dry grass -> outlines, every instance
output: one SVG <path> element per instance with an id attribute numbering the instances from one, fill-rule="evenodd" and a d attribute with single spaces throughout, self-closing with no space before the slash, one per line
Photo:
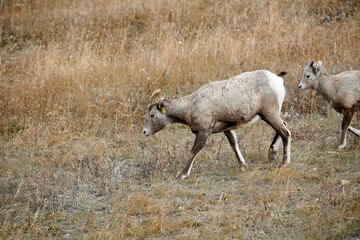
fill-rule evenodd
<path id="1" fill-rule="evenodd" d="M 132 238 L 269 239 L 348 239 L 360 237 L 360 213 L 359 176 L 360 139 L 349 135 L 349 147 L 342 151 L 335 151 L 341 118 L 314 92 L 300 93 L 297 88 L 303 68 L 309 59 L 322 60 L 329 71 L 334 73 L 350 69 L 360 69 L 360 4 L 356 1 L 325 0 L 305 1 L 208 1 L 170 0 L 126 1 L 108 0 L 102 1 L 2 0 L 0 11 L 0 239 L 46 238 L 91 238 L 108 239 Z M 206 82 L 222 79 L 254 69 L 268 69 L 274 72 L 287 71 L 285 79 L 287 95 L 284 107 L 293 136 L 292 163 L 288 169 L 278 170 L 280 159 L 270 163 L 265 160 L 273 131 L 264 123 L 237 131 L 241 139 L 240 146 L 250 166 L 245 173 L 239 172 L 234 154 L 222 135 L 214 135 L 197 159 L 190 178 L 180 183 L 173 178 L 182 168 L 194 139 L 188 129 L 181 126 L 173 126 L 149 139 L 140 135 L 149 94 L 156 88 L 162 88 L 167 97 L 186 95 Z M 359 127 L 358 119 L 352 125 Z"/>

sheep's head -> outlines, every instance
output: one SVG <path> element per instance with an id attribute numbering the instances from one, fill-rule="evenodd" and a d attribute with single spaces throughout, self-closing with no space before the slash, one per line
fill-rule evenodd
<path id="1" fill-rule="evenodd" d="M 318 76 L 320 75 L 322 68 L 322 62 L 320 61 L 318 61 L 315 65 L 313 61 L 309 61 L 309 62 L 303 73 L 301 81 L 299 85 L 299 89 L 303 90 L 306 89 L 314 89 L 318 81 Z"/>
<path id="2" fill-rule="evenodd" d="M 146 118 L 146 124 L 143 130 L 143 134 L 146 136 L 150 136 L 163 129 L 169 122 L 168 118 L 166 116 L 165 107 L 165 103 L 166 99 L 162 98 L 153 104 L 152 102 L 153 98 L 159 94 L 161 90 L 157 89 L 153 93 L 150 98 L 147 115 Z"/>

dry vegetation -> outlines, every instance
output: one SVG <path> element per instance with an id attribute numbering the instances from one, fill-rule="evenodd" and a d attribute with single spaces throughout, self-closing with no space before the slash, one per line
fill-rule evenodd
<path id="1" fill-rule="evenodd" d="M 343 151 L 336 151 L 340 128 L 341 118 L 315 92 L 298 92 L 297 87 L 303 68 L 309 59 L 322 60 L 329 71 L 334 73 L 350 69 L 360 69 L 360 5 L 358 1 L 324 0 L 303 1 L 291 0 L 264 1 L 260 0 L 239 1 L 183 0 L 108 0 L 100 1 L 78 0 L 1 0 L 0 12 L 0 239 L 42 238 L 81 239 L 118 239 L 122 238 L 205 239 L 354 239 L 360 237 L 360 166 L 360 139 L 349 134 L 349 146 Z M 239 172 L 235 156 L 223 135 L 214 135 L 197 159 L 190 179 L 180 182 L 173 179 L 182 168 L 194 138 L 188 129 L 179 125 L 170 127 L 149 139 L 141 135 L 149 95 L 155 88 L 162 88 L 166 96 L 181 96 L 189 93 L 203 84 L 255 69 L 267 69 L 274 72 L 287 71 L 285 79 L 287 94 L 283 111 L 293 134 L 292 163 L 287 169 L 278 169 L 280 158 L 269 164 L 266 156 L 273 132 L 266 124 L 259 123 L 254 127 L 239 130 L 240 144 L 249 166 L 245 173 Z M 360 128 L 359 119 L 354 119 L 353 126 Z"/>

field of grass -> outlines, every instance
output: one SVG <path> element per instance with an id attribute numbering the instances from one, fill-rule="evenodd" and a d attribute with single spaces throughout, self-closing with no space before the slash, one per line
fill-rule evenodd
<path id="1" fill-rule="evenodd" d="M 303 70 L 309 59 L 323 61 L 325 68 L 331 73 L 360 68 L 360 2 L 336 0 L 213 1 L 209 0 L 61 0 L 1 0 L 0 5 L 0 239 L 26 239 L 47 238 L 70 239 L 305 239 L 360 239 L 360 139 L 349 133 L 347 147 L 338 152 L 341 118 L 315 91 L 300 92 L 297 87 Z M 286 70 L 285 83 L 287 93 L 282 112 L 292 134 L 292 162 L 289 167 L 280 169 L 281 154 L 272 162 L 267 161 L 267 153 L 274 131 L 264 122 L 237 131 L 241 150 L 248 164 L 245 172 L 239 171 L 235 155 L 223 134 L 212 135 L 196 160 L 190 177 L 183 181 L 175 180 L 176 176 L 184 167 L 195 136 L 183 125 L 173 125 L 149 138 L 141 135 L 149 96 L 154 89 L 161 88 L 165 97 L 179 97 L 190 93 L 206 82 L 225 79 L 243 72 L 266 68 L 276 73 Z M 359 112 L 353 120 L 353 126 L 360 129 Z"/>

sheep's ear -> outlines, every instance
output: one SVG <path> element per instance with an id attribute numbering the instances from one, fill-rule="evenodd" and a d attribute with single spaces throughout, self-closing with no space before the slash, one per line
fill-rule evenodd
<path id="1" fill-rule="evenodd" d="M 310 60 L 309 59 L 308 66 L 311 67 L 312 67 L 314 62 Z"/>
<path id="2" fill-rule="evenodd" d="M 313 67 L 314 62 L 310 60 L 309 61 L 308 66 L 311 67 Z"/>
<path id="3" fill-rule="evenodd" d="M 158 101 L 157 106 L 158 104 L 158 108 L 161 112 L 162 110 L 163 115 L 165 112 L 165 98 L 162 98 Z"/>
<path id="4" fill-rule="evenodd" d="M 316 75 L 319 75 L 322 67 L 322 63 L 323 62 L 319 61 L 313 65 L 314 70 Z"/>

